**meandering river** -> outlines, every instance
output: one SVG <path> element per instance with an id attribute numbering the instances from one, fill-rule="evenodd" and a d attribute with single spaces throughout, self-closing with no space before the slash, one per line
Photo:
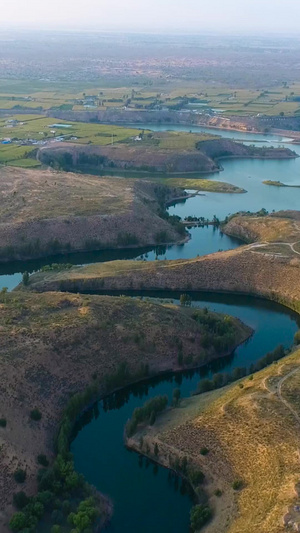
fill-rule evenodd
<path id="1" fill-rule="evenodd" d="M 219 371 L 229 371 L 238 366 L 248 366 L 281 343 L 287 347 L 292 344 L 294 335 L 299 326 L 299 317 L 294 313 L 276 304 L 244 296 L 193 294 L 193 306 L 198 307 L 206 306 L 215 311 L 229 314 L 238 317 L 254 329 L 254 335 L 231 356 L 214 362 L 197 372 L 171 376 L 130 387 L 98 404 L 97 414 L 78 434 L 72 445 L 76 468 L 85 475 L 86 479 L 112 498 L 114 505 L 113 519 L 107 529 L 108 533 L 142 531 L 146 533 L 181 533 L 189 531 L 189 512 L 193 501 L 177 476 L 170 476 L 167 470 L 151 463 L 126 449 L 123 442 L 124 425 L 136 407 L 141 405 L 147 398 L 166 393 L 171 399 L 174 388 L 180 387 L 182 396 L 189 396 L 196 388 L 198 380 Z M 169 209 L 171 214 L 204 216 L 210 218 L 215 214 L 221 218 L 240 209 L 257 210 L 263 207 L 269 210 L 296 209 L 300 206 L 300 190 L 271 188 L 260 183 L 265 179 L 279 179 L 287 183 L 300 183 L 300 159 L 293 161 L 256 161 L 236 160 L 224 162 L 224 172 L 211 178 L 230 182 L 247 189 L 249 194 L 233 195 L 214 193 L 194 197 Z M 191 257 L 238 246 L 238 242 L 221 235 L 219 231 L 209 228 L 192 228 L 190 241 L 182 246 L 171 246 L 161 252 L 166 258 Z M 145 259 L 153 260 L 157 252 L 151 250 Z M 170 295 L 159 294 L 160 297 L 180 297 L 174 293 Z M 240 134 L 234 136 L 239 139 Z"/>
<path id="2" fill-rule="evenodd" d="M 272 160 L 236 159 L 223 161 L 224 171 L 207 176 L 208 179 L 228 182 L 246 190 L 246 194 L 231 194 L 206 192 L 188 199 L 169 208 L 170 214 L 177 214 L 183 218 L 190 215 L 212 219 L 214 214 L 220 219 L 224 219 L 228 215 L 241 210 L 257 211 L 264 207 L 267 211 L 286 209 L 299 209 L 300 203 L 300 188 L 286 188 L 263 185 L 264 180 L 278 180 L 290 185 L 300 184 L 300 157 L 296 159 L 280 160 Z M 234 248 L 242 244 L 237 240 L 222 234 L 210 225 L 208 228 L 194 228 L 190 229 L 191 239 L 185 244 L 154 248 L 96 252 L 77 254 L 71 254 L 67 256 L 51 258 L 51 262 L 67 262 L 77 265 L 121 259 L 140 259 L 153 260 L 157 258 L 164 259 L 192 258 L 201 255 Z M 156 126 L 147 124 L 138 126 L 143 129 L 163 130 L 167 129 L 213 133 L 245 142 L 251 144 L 256 141 L 264 141 L 259 144 L 278 146 L 285 142 L 285 146 L 293 150 L 300 156 L 300 145 L 289 144 L 290 139 L 286 137 L 219 130 L 212 130 L 208 128 L 176 126 Z M 0 287 L 7 287 L 10 291 L 22 280 L 22 274 L 26 269 L 30 274 L 49 262 L 49 257 L 43 260 L 5 265 L 0 265 Z"/>
<path id="3" fill-rule="evenodd" d="M 130 387 L 102 401 L 86 415 L 72 445 L 76 468 L 85 476 L 87 480 L 112 499 L 114 504 L 113 520 L 107 529 L 107 533 L 131 533 L 141 531 L 145 533 L 182 533 L 189 531 L 189 511 L 192 505 L 191 498 L 178 476 L 170 476 L 169 472 L 125 449 L 123 442 L 124 425 L 136 406 L 141 406 L 147 398 L 166 393 L 170 398 L 174 388 L 180 387 L 182 396 L 189 396 L 196 388 L 198 380 L 220 370 L 229 371 L 238 366 L 248 366 L 281 343 L 288 347 L 292 344 L 294 335 L 300 324 L 298 315 L 283 307 L 263 300 L 242 296 L 202 294 L 193 294 L 193 306 L 200 307 L 206 306 L 215 311 L 236 316 L 254 329 L 254 335 L 229 357 L 216 361 L 196 372 L 173 375 Z M 270 211 L 284 209 L 300 209 L 300 189 L 279 188 L 263 185 L 262 181 L 267 179 L 278 180 L 288 184 L 300 184 L 300 158 L 293 160 L 272 161 L 254 160 L 227 160 L 223 163 L 224 171 L 208 178 L 229 182 L 248 190 L 246 194 L 205 193 L 169 208 L 169 212 L 184 217 L 190 215 L 203 216 L 210 219 L 215 215 L 222 219 L 229 214 L 241 210 L 257 211 L 263 207 Z M 221 233 L 210 225 L 206 228 L 194 228 L 190 229 L 191 239 L 186 244 L 179 246 L 175 245 L 164 248 L 76 254 L 63 258 L 55 258 L 56 262 L 69 262 L 75 264 L 83 264 L 116 259 L 164 259 L 189 258 L 239 246 L 240 242 Z M 11 289 L 19 283 L 25 270 L 32 272 L 50 260 L 0 266 L 0 284 Z M 220 135 L 251 143 L 262 140 L 274 146 L 291 140 L 287 138 L 232 132 L 214 131 Z M 213 132 L 207 128 L 149 126 L 145 124 L 144 129 L 168 129 Z M 157 294 L 161 298 L 167 297 L 178 298 L 179 294 Z M 300 146 L 285 144 L 293 149 L 300 155 Z"/>
<path id="4" fill-rule="evenodd" d="M 188 493 L 182 491 L 182 482 L 175 476 L 170 478 L 167 470 L 140 459 L 138 455 L 127 450 L 124 446 L 123 437 L 124 427 L 134 408 L 143 404 L 148 398 L 161 394 L 167 394 L 171 399 L 174 388 L 180 388 L 182 397 L 188 396 L 196 389 L 199 379 L 219 371 L 231 371 L 234 367 L 248 366 L 281 343 L 287 347 L 292 344 L 294 334 L 300 324 L 296 314 L 276 304 L 253 298 L 223 295 L 193 294 L 193 306 L 198 307 L 206 306 L 215 311 L 229 314 L 238 317 L 253 328 L 255 333 L 246 343 L 240 346 L 232 356 L 216 361 L 204 367 L 198 372 L 169 376 L 164 379 L 150 380 L 146 383 L 129 387 L 98 404 L 97 414 L 78 434 L 71 448 L 74 455 L 76 469 L 84 475 L 88 481 L 101 491 L 110 496 L 114 504 L 114 512 L 111 524 L 107 529 L 107 533 L 131 533 L 135 532 L 152 533 L 189 533 L 189 511 L 193 503 Z M 171 295 L 157 294 L 164 297 Z M 178 298 L 178 294 L 172 295 Z"/>

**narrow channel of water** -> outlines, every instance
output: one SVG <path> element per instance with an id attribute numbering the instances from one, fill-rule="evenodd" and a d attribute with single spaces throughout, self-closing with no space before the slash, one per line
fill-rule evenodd
<path id="1" fill-rule="evenodd" d="M 216 252 L 220 250 L 227 250 L 235 248 L 243 243 L 239 240 L 224 234 L 218 229 L 212 226 L 207 227 L 193 227 L 188 230 L 191 236 L 190 240 L 186 244 L 178 245 L 160 246 L 144 248 L 139 248 L 124 250 L 108 250 L 96 252 L 77 253 L 61 256 L 49 257 L 41 260 L 22 262 L 16 262 L 5 265 L 0 265 L 0 289 L 6 287 L 10 290 L 14 289 L 22 280 L 22 273 L 27 270 L 30 274 L 37 271 L 50 263 L 69 263 L 75 265 L 84 265 L 94 263 L 124 259 L 131 259 L 151 261 L 157 259 L 177 259 L 192 258 Z"/>
<path id="2" fill-rule="evenodd" d="M 287 347 L 292 344 L 294 334 L 300 324 L 297 314 L 276 304 L 254 298 L 241 296 L 198 294 L 193 295 L 193 307 L 208 307 L 212 310 L 232 315 L 238 317 L 255 330 L 254 335 L 231 356 L 216 361 L 196 372 L 190 372 L 153 380 L 127 388 L 99 403 L 96 417 L 90 411 L 89 423 L 80 430 L 72 445 L 76 469 L 83 474 L 88 481 L 104 493 L 110 496 L 114 504 L 114 516 L 106 533 L 130 533 L 138 531 L 145 533 L 189 533 L 189 511 L 192 505 L 189 495 L 185 493 L 177 476 L 171 478 L 167 470 L 153 465 L 125 448 L 123 442 L 124 427 L 134 408 L 143 404 L 146 399 L 161 394 L 167 394 L 171 399 L 174 388 L 180 387 L 182 397 L 187 397 L 196 389 L 199 379 L 219 371 L 231 371 L 234 367 L 248 366 L 281 343 Z M 157 293 L 161 297 L 167 297 L 171 294 Z M 178 298 L 179 294 L 172 295 Z"/>
<path id="3" fill-rule="evenodd" d="M 214 362 L 197 372 L 170 376 L 127 388 L 98 405 L 97 416 L 79 432 L 72 445 L 76 468 L 85 475 L 87 480 L 112 498 L 114 505 L 114 517 L 106 532 L 111 533 L 141 531 L 145 533 L 183 533 L 189 530 L 189 510 L 192 504 L 189 496 L 180 492 L 181 481 L 176 477 L 171 481 L 167 470 L 153 465 L 135 454 L 127 451 L 123 444 L 124 425 L 136 407 L 144 403 L 145 399 L 160 394 L 166 394 L 171 398 L 174 387 L 180 387 L 182 396 L 189 396 L 196 388 L 199 379 L 221 370 L 229 371 L 238 366 L 248 366 L 281 343 L 290 346 L 299 324 L 299 317 L 294 313 L 276 304 L 248 297 L 195 294 L 193 306 L 206 306 L 213 310 L 236 316 L 254 329 L 254 335 L 231 356 Z M 263 207 L 272 210 L 295 208 L 300 205 L 294 197 L 299 192 L 294 189 L 274 189 L 261 184 L 262 179 L 279 179 L 286 182 L 294 182 L 297 178 L 298 161 L 237 161 L 224 161 L 224 172 L 212 177 L 233 183 L 248 190 L 248 195 L 234 195 L 211 193 L 196 197 L 170 208 L 170 213 L 182 216 L 195 215 L 210 218 L 215 214 L 220 218 L 242 209 L 255 211 Z M 220 242 L 221 236 L 210 228 L 206 232 L 199 228 L 193 228 L 191 242 L 181 247 L 171 247 L 166 252 L 176 258 L 181 251 L 180 257 L 195 256 L 201 249 L 204 254 L 212 251 L 211 240 L 215 235 L 214 249 L 226 249 L 227 240 Z M 154 256 L 148 253 L 148 260 Z M 236 139 L 241 136 L 233 134 Z"/>
<path id="4" fill-rule="evenodd" d="M 72 445 L 76 468 L 85 475 L 87 480 L 113 499 L 115 508 L 112 522 L 106 533 L 130 533 L 141 531 L 148 533 L 181 533 L 189 531 L 189 512 L 192 502 L 177 476 L 171 478 L 167 470 L 152 464 L 125 449 L 123 443 L 124 425 L 136 407 L 144 403 L 145 399 L 160 394 L 167 394 L 171 398 L 174 387 L 180 387 L 182 396 L 189 396 L 196 388 L 199 379 L 221 370 L 229 371 L 238 366 L 248 366 L 281 343 L 287 347 L 292 344 L 293 337 L 300 324 L 296 314 L 276 304 L 252 298 L 224 295 L 193 294 L 194 306 L 202 307 L 206 306 L 213 310 L 236 316 L 255 330 L 254 335 L 231 356 L 214 362 L 198 371 L 174 375 L 127 388 L 117 394 L 112 395 L 85 416 L 85 420 L 91 422 L 80 430 Z M 249 193 L 240 195 L 236 194 L 206 193 L 202 196 L 197 196 L 170 208 L 168 212 L 184 217 L 189 215 L 202 216 L 211 219 L 214 214 L 220 218 L 240 210 L 256 211 L 264 207 L 269 210 L 300 209 L 300 189 L 289 189 L 270 187 L 261 184 L 264 179 L 280 180 L 285 183 L 294 184 L 300 183 L 300 158 L 295 160 L 272 161 L 254 160 L 228 160 L 223 163 L 224 171 L 208 178 L 229 182 L 246 189 Z M 164 248 L 78 254 L 32 262 L 11 264 L 0 267 L 0 285 L 13 289 L 20 281 L 24 270 L 31 272 L 50 262 L 69 262 L 73 264 L 85 264 L 118 259 L 141 259 L 146 260 L 188 258 L 236 247 L 241 242 L 230 238 L 211 227 L 206 228 L 191 228 L 191 240 L 183 245 Z M 251 143 L 258 139 L 274 144 L 290 140 L 279 137 L 257 135 L 235 132 L 214 131 L 220 135 Z M 215 132 L 205 128 L 143 125 L 144 128 L 160 130 L 166 129 Z M 291 149 L 300 151 L 299 147 L 291 145 Z M 169 297 L 165 293 L 159 297 Z M 172 297 L 180 297 L 174 293 Z"/>
<path id="5" fill-rule="evenodd" d="M 229 160 L 223 161 L 224 172 L 211 174 L 208 179 L 229 182 L 247 190 L 247 194 L 203 193 L 169 208 L 170 214 L 175 214 L 184 218 L 189 215 L 211 219 L 215 215 L 220 219 L 224 219 L 228 215 L 241 210 L 258 211 L 263 207 L 270 211 L 274 210 L 299 209 L 300 201 L 300 188 L 279 188 L 265 185 L 261 182 L 268 179 L 278 180 L 291 185 L 300 184 L 300 156 L 298 159 L 282 160 Z M 17 262 L 7 265 L 0 265 L 0 289 L 7 286 L 10 291 L 20 283 L 24 271 L 31 273 L 52 262 L 67 262 L 78 265 L 121 259 L 142 259 L 146 260 L 163 259 L 185 259 L 234 248 L 239 246 L 241 242 L 222 234 L 217 230 L 210 226 L 206 228 L 192 228 L 190 232 L 192 237 L 185 245 L 126 250 L 103 251 L 54 257 L 36 261 L 24 262 Z M 138 126 L 142 129 L 185 131 L 205 132 L 210 133 L 214 132 L 219 135 L 252 143 L 256 140 L 262 140 L 269 144 L 276 146 L 285 141 L 290 141 L 287 137 L 218 130 L 212 130 L 207 128 L 176 126 L 157 126 L 147 124 Z M 285 144 L 290 148 L 300 154 L 300 145 Z"/>

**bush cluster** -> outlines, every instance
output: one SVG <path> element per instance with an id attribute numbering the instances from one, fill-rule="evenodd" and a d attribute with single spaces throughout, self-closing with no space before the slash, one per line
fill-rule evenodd
<path id="1" fill-rule="evenodd" d="M 83 476 L 79 475 L 75 470 L 72 455 L 69 451 L 69 444 L 73 425 L 76 419 L 80 415 L 82 408 L 90 404 L 99 395 L 98 387 L 95 383 L 83 393 L 73 396 L 66 407 L 56 443 L 57 456 L 52 466 L 41 468 L 38 473 L 38 495 L 28 498 L 24 492 L 15 493 L 14 504 L 20 510 L 13 515 L 10 521 L 10 528 L 15 532 L 26 531 L 26 533 L 36 532 L 38 523 L 45 513 L 50 514 L 53 527 L 64 520 L 74 527 L 74 531 L 84 531 L 90 528 L 98 513 L 95 500 L 91 496 L 91 490 L 84 480 Z M 24 482 L 26 475 L 25 471 L 18 469 L 13 477 L 19 482 Z M 47 458 L 42 454 L 36 460 L 45 467 L 49 464 Z"/>
<path id="2" fill-rule="evenodd" d="M 208 505 L 202 504 L 200 504 L 195 506 L 191 509 L 190 516 L 190 522 L 192 531 L 196 531 L 200 529 L 202 527 L 210 520 L 212 516 L 212 512 Z"/>
<path id="3" fill-rule="evenodd" d="M 167 396 L 158 396 L 149 400 L 141 407 L 135 409 L 130 420 L 126 423 L 126 432 L 129 437 L 133 435 L 136 431 L 138 425 L 144 422 L 148 422 L 153 424 L 158 413 L 162 412 L 166 407 L 168 403 L 168 399 Z"/>
<path id="4" fill-rule="evenodd" d="M 256 363 L 250 365 L 249 369 L 242 367 L 238 367 L 234 369 L 231 373 L 220 373 L 216 374 L 210 379 L 202 379 L 198 384 L 197 389 L 197 393 L 202 393 L 206 392 L 223 387 L 230 383 L 238 380 L 248 375 L 251 375 L 255 372 L 261 370 L 275 361 L 277 361 L 282 358 L 285 354 L 285 350 L 283 345 L 280 345 L 273 350 L 274 351 L 268 353 L 263 357 L 259 359 Z"/>

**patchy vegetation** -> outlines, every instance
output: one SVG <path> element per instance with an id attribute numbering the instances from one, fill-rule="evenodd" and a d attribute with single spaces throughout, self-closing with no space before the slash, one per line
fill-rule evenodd
<path id="1" fill-rule="evenodd" d="M 185 230 L 178 220 L 165 214 L 165 204 L 179 196 L 185 196 L 184 190 L 170 189 L 161 184 L 154 184 L 147 182 L 140 183 L 133 180 L 123 180 L 119 178 L 101 178 L 92 176 L 36 170 L 23 170 L 3 167 L 0 171 L 1 178 L 0 219 L 0 262 L 29 259 L 79 251 L 154 245 L 158 243 L 178 242 L 185 237 Z"/>
<path id="2" fill-rule="evenodd" d="M 300 525 L 299 513 L 294 510 L 299 504 L 299 494 L 298 490 L 299 474 L 297 455 L 299 436 L 299 424 L 300 408 L 298 391 L 299 387 L 299 349 L 276 365 L 271 364 L 265 369 L 253 375 L 251 380 L 247 378 L 243 379 L 243 389 L 236 384 L 189 399 L 185 399 L 179 410 L 175 409 L 160 417 L 157 424 L 143 435 L 144 446 L 151 447 L 154 441 L 159 449 L 159 460 L 164 459 L 170 451 L 195 462 L 209 480 L 205 486 L 209 506 L 214 512 L 211 522 L 204 529 L 208 533 L 238 533 L 246 528 L 247 533 L 278 533 L 285 530 L 286 524 L 295 529 Z M 209 448 L 209 453 L 203 457 L 199 451 L 204 447 Z"/>
<path id="3" fill-rule="evenodd" d="M 163 148 L 164 144 L 161 145 L 161 138 L 172 137 L 185 139 L 189 134 L 182 132 L 168 132 L 163 134 L 154 132 L 147 135 L 141 134 L 139 142 L 129 146 L 125 143 L 120 143 L 113 146 L 82 146 L 69 143 L 61 143 L 40 149 L 38 157 L 41 162 L 54 168 L 67 171 L 75 171 L 100 173 L 104 171 L 160 173 L 165 174 L 196 172 L 214 172 L 222 169 L 218 161 L 225 158 L 251 158 L 274 159 L 286 159 L 298 157 L 296 153 L 287 148 L 276 148 L 249 146 L 227 139 L 208 136 L 210 140 L 203 140 L 203 136 L 193 135 L 193 145 L 188 145 L 187 149 L 169 148 Z"/>
<path id="4" fill-rule="evenodd" d="M 201 191 L 213 192 L 228 193 L 238 193 L 238 194 L 247 192 L 246 190 L 238 187 L 229 183 L 212 180 L 208 179 L 174 178 L 165 178 L 161 180 L 163 184 L 174 187 L 181 187 L 187 189 L 193 189 Z"/>
<path id="5" fill-rule="evenodd" d="M 9 430 L 2 428 L 0 497 L 5 511 L 1 527 L 10 517 L 7 510 L 11 504 L 13 494 L 20 490 L 14 476 L 16 469 L 27 472 L 21 488 L 27 497 L 31 497 L 36 491 L 36 477 L 42 461 L 43 470 L 38 479 L 40 490 L 53 492 L 59 481 L 60 490 L 55 499 L 68 499 L 65 493 L 74 489 L 75 506 L 69 512 L 78 513 L 79 502 L 91 496 L 85 492 L 85 486 L 74 471 L 72 460 L 67 451 L 73 423 L 83 408 L 100 396 L 134 381 L 163 372 L 201 365 L 222 354 L 211 347 L 205 349 L 202 345 L 204 334 L 203 327 L 191 317 L 191 310 L 169 305 L 165 306 L 124 297 L 85 296 L 56 293 L 38 294 L 27 292 L 6 293 L 4 290 L 1 294 L 0 316 L 1 374 L 5 376 L 5 390 L 2 396 L 1 415 L 9 423 Z M 26 528 L 28 523 L 43 515 L 42 503 L 46 508 L 51 500 L 43 503 L 40 496 L 35 496 L 28 504 L 27 510 L 19 510 L 12 523 L 15 530 Z M 236 320 L 235 339 L 228 353 L 249 336 L 251 331 Z M 182 365 L 177 364 L 179 350 L 183 357 Z M 191 342 L 193 338 L 193 357 L 191 357 Z M 60 426 L 55 449 L 54 440 Z M 93 381 L 94 387 L 87 388 Z M 49 463 L 47 467 L 44 455 Z"/>

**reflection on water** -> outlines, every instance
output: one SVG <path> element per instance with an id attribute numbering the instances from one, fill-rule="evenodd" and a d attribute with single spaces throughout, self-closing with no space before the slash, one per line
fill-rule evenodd
<path id="1" fill-rule="evenodd" d="M 142 405 L 146 399 L 161 394 L 167 394 L 171 400 L 174 388 L 180 388 L 182 397 L 186 397 L 196 390 L 199 379 L 210 377 L 215 373 L 221 371 L 229 372 L 236 367 L 249 366 L 281 343 L 287 347 L 292 344 L 294 334 L 298 328 L 299 317 L 293 312 L 273 303 L 249 297 L 200 293 L 192 293 L 194 307 L 208 307 L 212 310 L 236 316 L 254 329 L 254 335 L 230 356 L 216 360 L 198 370 L 169 375 L 148 380 L 123 389 L 107 397 L 94 406 L 79 422 L 76 428 L 76 437 L 72 444 L 76 468 L 85 475 L 86 479 L 100 490 L 111 497 L 114 503 L 114 514 L 111 525 L 107 529 L 107 533 L 131 533 L 139 530 L 145 533 L 189 533 L 189 512 L 192 502 L 188 493 L 181 489 L 181 482 L 175 475 L 170 484 L 170 474 L 163 468 L 154 466 L 148 461 L 140 458 L 137 454 L 128 452 L 123 443 L 123 433 L 126 422 L 136 407 Z M 178 303 L 179 294 L 159 292 L 151 294 L 159 298 L 175 298 L 174 302 Z M 144 299 L 150 293 L 143 293 Z"/>

